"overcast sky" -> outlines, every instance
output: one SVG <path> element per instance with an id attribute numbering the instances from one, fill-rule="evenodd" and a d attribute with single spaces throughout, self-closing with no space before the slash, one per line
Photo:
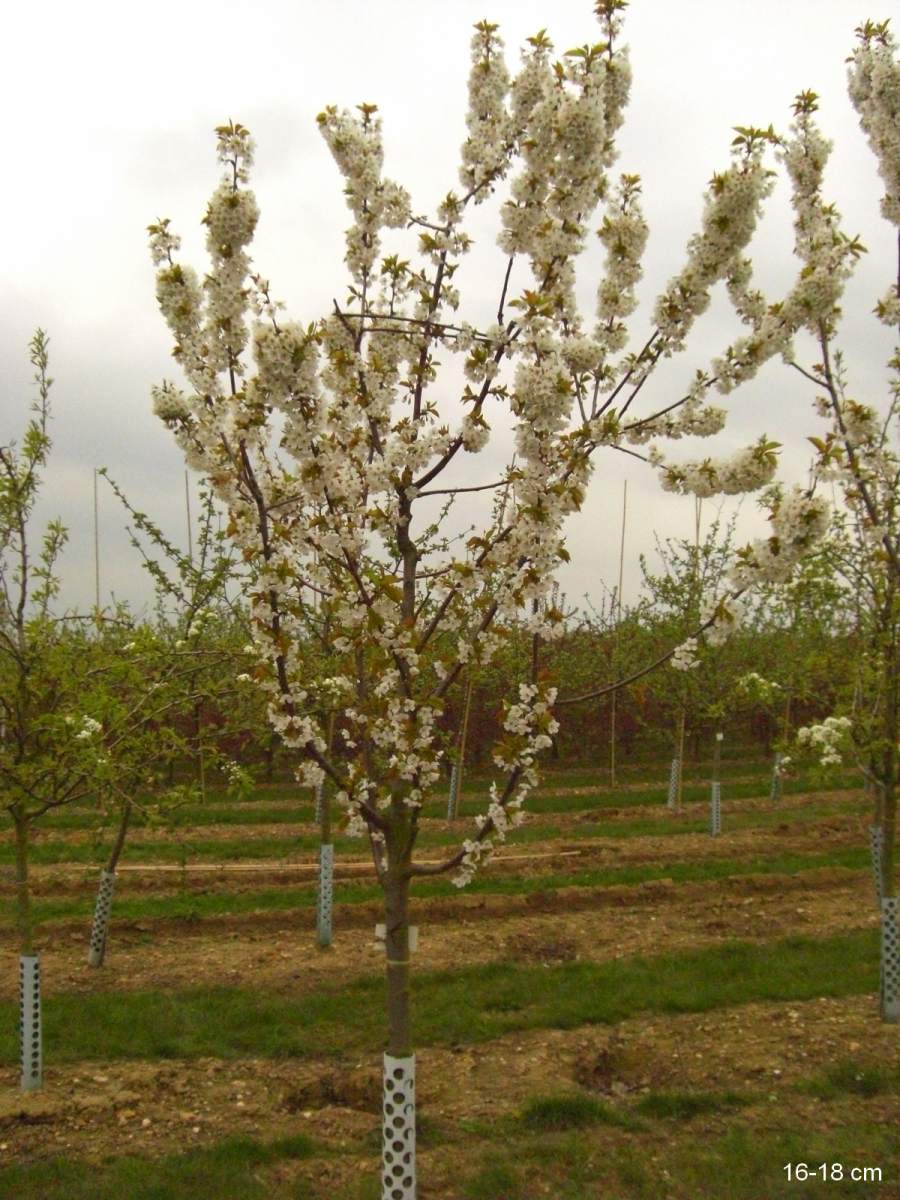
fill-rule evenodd
<path id="1" fill-rule="evenodd" d="M 590 0 L 418 0 L 253 1 L 159 0 L 152 5 L 52 2 L 12 6 L 4 17 L 6 52 L 0 79 L 6 161 L 0 211 L 5 237 L 0 266 L 0 444 L 20 433 L 30 393 L 26 343 L 38 325 L 51 335 L 55 443 L 38 518 L 60 514 L 72 535 L 62 566 L 65 603 L 82 606 L 93 601 L 92 468 L 105 465 L 135 501 L 184 543 L 184 470 L 179 451 L 150 410 L 150 385 L 175 376 L 168 332 L 156 308 L 145 226 L 165 215 L 184 239 L 184 260 L 205 268 L 201 219 L 217 177 L 212 128 L 231 117 L 249 126 L 258 144 L 253 183 L 263 215 L 251 253 L 294 318 L 308 322 L 322 315 L 345 289 L 342 232 L 348 223 L 339 177 L 314 120 L 325 104 L 378 103 L 384 122 L 387 173 L 412 192 L 414 212 L 427 212 L 457 181 L 458 149 L 463 137 L 471 25 L 483 16 L 500 22 L 512 69 L 524 38 L 545 26 L 559 52 L 599 38 Z M 751 124 L 787 129 L 793 95 L 809 87 L 821 96 L 820 124 L 835 144 L 827 184 L 851 231 L 870 248 L 848 293 L 843 337 L 857 397 L 880 402 L 890 339 L 869 314 L 893 274 L 891 230 L 878 216 L 880 189 L 876 168 L 846 95 L 845 65 L 858 23 L 887 13 L 841 0 L 633 0 L 625 22 L 635 78 L 616 169 L 641 174 L 650 233 L 640 311 L 632 319 L 636 342 L 645 339 L 652 299 L 682 264 L 686 240 L 698 228 L 704 184 L 727 164 L 732 125 Z M 637 590 L 637 552 L 652 549 L 653 533 L 687 536 L 693 527 L 693 500 L 663 494 L 650 470 L 610 451 L 598 462 L 591 498 L 569 529 L 573 563 L 562 580 L 571 601 L 615 583 L 623 479 L 630 480 L 625 597 Z M 730 425 L 705 451 L 728 452 L 766 432 L 784 443 L 782 478 L 802 480 L 808 460 L 806 434 L 817 432 L 808 386 L 778 361 L 730 398 Z M 111 494 L 100 492 L 101 591 L 140 605 L 149 591 L 122 531 L 124 516 Z M 782 185 L 752 246 L 760 282 L 774 301 L 792 281 L 790 212 Z M 738 327 L 721 297 L 704 320 L 686 353 L 654 383 L 649 399 L 662 403 L 730 341 Z M 479 245 L 465 271 L 462 317 L 472 319 L 495 302 L 503 265 L 493 246 L 496 223 L 485 205 L 472 229 Z M 589 320 L 599 258 L 595 251 L 578 277 Z M 747 500 L 740 520 L 744 534 L 759 532 L 753 501 Z"/>

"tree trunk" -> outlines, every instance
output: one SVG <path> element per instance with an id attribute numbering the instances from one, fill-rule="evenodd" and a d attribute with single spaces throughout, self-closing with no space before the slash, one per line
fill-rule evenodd
<path id="1" fill-rule="evenodd" d="M 320 948 L 330 948 L 332 941 L 333 886 L 333 858 L 331 798 L 328 783 L 323 778 L 316 790 L 316 817 L 320 827 L 319 867 L 317 895 L 317 942 Z M 335 723 L 335 712 L 329 713 L 327 746 L 330 754 L 333 746 Z"/>
<path id="2" fill-rule="evenodd" d="M 398 854 L 396 834 L 392 829 L 387 838 L 388 863 L 384 881 L 385 901 L 385 936 L 388 1038 L 383 1063 L 383 1123 L 382 1200 L 416 1200 L 416 1136 L 415 1057 L 412 1051 L 409 980 L 409 904 L 408 849 Z"/>
<path id="3" fill-rule="evenodd" d="M 782 792 L 781 769 L 781 763 L 783 755 L 781 751 L 776 751 L 773 759 L 769 798 L 770 802 L 775 803 L 781 799 Z"/>
<path id="4" fill-rule="evenodd" d="M 789 743 L 791 734 L 792 714 L 792 691 L 789 689 L 786 697 L 783 717 L 781 734 L 783 743 L 786 748 Z"/>
<path id="5" fill-rule="evenodd" d="M 888 1023 L 900 1023 L 900 941 L 898 937 L 898 901 L 895 876 L 895 861 L 897 766 L 898 712 L 898 674 L 898 649 L 896 639 L 894 589 L 890 588 L 886 607 L 883 698 L 884 707 L 881 794 L 880 800 L 882 833 L 881 846 L 881 899 L 882 921 L 881 956 L 881 1018 Z"/>
<path id="6" fill-rule="evenodd" d="M 321 787 L 319 809 L 320 831 L 319 870 L 317 897 L 317 943 L 322 948 L 330 947 L 332 942 L 333 876 L 333 850 L 331 826 L 331 803 L 329 790 L 323 781 Z"/>
<path id="7" fill-rule="evenodd" d="M 613 690 L 610 699 L 609 742 L 609 764 L 610 786 L 615 787 L 617 782 L 616 771 L 616 747 L 617 725 L 616 711 L 617 707 L 616 701 L 617 691 Z"/>
<path id="8" fill-rule="evenodd" d="M 686 713 L 683 705 L 679 713 L 675 743 L 675 752 L 670 771 L 668 802 L 668 808 L 680 808 L 682 797 L 682 788 L 684 753 L 685 727 Z"/>
<path id="9" fill-rule="evenodd" d="M 28 865 L 29 820 L 23 812 L 14 811 L 16 870 L 16 914 L 20 953 L 27 955 L 33 955 L 33 922 Z"/>
<path id="10" fill-rule="evenodd" d="M 273 733 L 270 737 L 264 753 L 265 765 L 264 778 L 267 783 L 272 783 L 274 776 L 274 770 L 276 750 L 278 739 L 278 735 Z"/>
<path id="11" fill-rule="evenodd" d="M 451 762 L 450 777 L 448 791 L 447 820 L 451 821 L 457 818 L 459 790 L 459 760 Z"/>
<path id="12" fill-rule="evenodd" d="M 14 810 L 12 814 L 15 826 L 16 872 L 16 916 L 20 948 L 19 1021 L 20 1043 L 20 1087 L 24 1093 L 42 1088 L 42 1031 L 40 977 L 40 957 L 34 951 L 33 921 L 28 868 L 28 848 L 29 820 L 22 810 Z"/>
<path id="13" fill-rule="evenodd" d="M 111 850 L 107 863 L 101 874 L 94 914 L 88 954 L 88 963 L 91 967 L 98 968 L 103 964 L 106 951 L 117 865 L 125 842 L 133 804 L 129 800 L 123 807 L 116 838 Z"/>
<path id="14" fill-rule="evenodd" d="M 710 805 L 710 832 L 712 836 L 718 836 L 721 831 L 721 792 L 720 771 L 721 747 L 723 736 L 722 731 L 717 731 L 715 735 L 713 758 Z"/>
<path id="15" fill-rule="evenodd" d="M 205 758 L 202 737 L 202 704 L 199 700 L 195 705 L 194 713 L 195 721 L 195 744 L 197 756 L 198 779 L 201 796 L 201 802 L 205 804 L 207 800 L 206 781 Z"/>
<path id="16" fill-rule="evenodd" d="M 401 868 L 391 862 L 390 846 L 385 884 L 385 935 L 388 1035 L 387 1050 L 392 1055 L 402 1057 L 411 1054 L 411 1034 L 409 988 L 409 880 Z"/>

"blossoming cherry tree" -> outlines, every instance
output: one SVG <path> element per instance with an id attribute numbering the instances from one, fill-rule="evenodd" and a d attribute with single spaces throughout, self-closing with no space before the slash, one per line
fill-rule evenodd
<path id="1" fill-rule="evenodd" d="M 414 851 L 424 807 L 436 790 L 448 747 L 436 723 L 449 694 L 496 653 L 504 626 L 524 610 L 535 644 L 562 631 L 562 614 L 548 599 L 558 564 L 567 560 L 563 522 L 582 507 L 598 450 L 646 456 L 670 489 L 707 494 L 755 489 L 773 477 L 776 445 L 765 437 L 735 457 L 676 465 L 664 459 L 661 440 L 719 432 L 726 413 L 708 401 L 710 389 L 729 390 L 785 345 L 784 336 L 822 302 L 812 283 L 841 270 L 843 247 L 802 272 L 779 317 L 728 348 L 711 371 L 693 371 L 682 394 L 635 409 L 656 364 L 682 350 L 716 283 L 724 279 L 742 318 L 756 314 L 744 253 L 772 181 L 763 156 L 774 134 L 740 130 L 730 165 L 709 184 L 700 229 L 689 241 L 684 267 L 658 297 L 650 331 L 633 347 L 625 321 L 633 311 L 647 233 L 636 175 L 609 175 L 631 82 L 628 58 L 619 41 L 623 0 L 599 0 L 602 40 L 556 58 L 544 32 L 527 40 L 517 74 L 509 75 L 496 25 L 476 25 L 459 183 L 430 218 L 417 213 L 406 190 L 384 175 L 380 121 L 373 105 L 322 111 L 318 125 L 341 173 L 352 222 L 346 235 L 347 299 L 312 325 L 286 319 L 247 254 L 259 214 L 248 180 L 254 147 L 247 129 L 233 122 L 216 130 L 223 174 L 205 216 L 211 268 L 203 280 L 176 257 L 180 242 L 164 219 L 149 227 L 160 303 L 188 389 L 166 382 L 154 390 L 154 405 L 194 467 L 206 475 L 230 513 L 229 531 L 253 571 L 254 679 L 267 694 L 271 724 L 303 758 L 297 777 L 308 787 L 327 779 L 352 831 L 367 836 L 385 898 L 387 1007 L 383 1196 L 398 1200 L 415 1195 L 414 1071 L 409 998 L 409 894 L 413 879 L 448 872 L 461 887 L 521 819 L 526 796 L 536 783 L 536 758 L 556 731 L 555 690 L 540 673 L 539 654 L 504 707 L 504 735 L 492 753 L 497 775 L 470 837 L 438 864 L 417 862 Z M 456 274 L 471 246 L 465 219 L 500 190 L 496 322 L 477 328 L 462 317 Z M 824 523 L 824 505 L 800 491 L 789 495 L 776 515 L 779 537 L 746 549 L 737 591 L 763 567 L 787 571 Z M 463 553 L 429 553 L 426 534 L 439 504 L 464 491 L 495 499 Z M 315 596 L 330 605 L 334 654 L 315 678 L 300 670 L 309 602 Z M 580 313 L 575 297 L 576 263 L 588 241 L 599 205 L 604 262 L 592 319 Z M 504 468 L 480 467 L 497 421 L 512 423 L 515 459 Z M 324 695 L 339 716 L 333 752 L 316 715 Z M 393 230 L 409 230 L 415 240 L 405 257 L 388 249 Z M 732 619 L 724 601 L 707 623 Z"/>

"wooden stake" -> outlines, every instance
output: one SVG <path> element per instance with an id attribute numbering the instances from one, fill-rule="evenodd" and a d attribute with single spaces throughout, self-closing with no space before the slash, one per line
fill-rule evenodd
<path id="1" fill-rule="evenodd" d="M 621 622 L 624 554 L 627 502 L 627 479 L 623 483 L 623 497 L 618 580 L 616 614 L 616 623 L 614 633 L 612 663 L 612 674 L 615 679 L 618 659 L 619 629 Z M 610 721 L 610 786 L 616 785 L 616 725 L 617 691 L 612 691 L 611 696 Z"/>
<path id="2" fill-rule="evenodd" d="M 193 565 L 192 530 L 192 523 L 190 502 L 189 481 L 189 475 L 187 469 L 185 472 L 185 494 L 186 512 L 187 534 L 188 555 L 191 565 Z"/>

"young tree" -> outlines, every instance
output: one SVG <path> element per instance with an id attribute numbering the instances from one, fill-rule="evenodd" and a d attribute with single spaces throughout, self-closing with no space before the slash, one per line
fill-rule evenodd
<path id="1" fill-rule="evenodd" d="M 0 777 L 1 806 L 13 823 L 16 857 L 16 913 L 20 955 L 22 1090 L 38 1089 L 42 1081 L 40 970 L 32 909 L 28 854 L 34 826 L 45 814 L 76 803 L 127 805 L 150 782 L 169 741 L 164 720 L 172 707 L 179 664 L 154 653 L 151 670 L 140 654 L 145 644 L 126 611 L 55 614 L 53 604 L 59 589 L 55 566 L 68 536 L 58 519 L 47 524 L 39 551 L 35 552 L 32 516 L 51 448 L 48 338 L 38 329 L 29 345 L 38 393 L 20 447 L 13 440 L 0 448 Z"/>
<path id="2" fill-rule="evenodd" d="M 697 500 L 695 538 L 657 538 L 656 552 L 662 567 L 661 574 L 651 571 L 644 556 L 640 556 L 644 597 L 643 614 L 662 646 L 682 643 L 692 630 L 698 627 L 706 613 L 700 612 L 704 602 L 714 605 L 729 590 L 727 572 L 733 560 L 733 545 L 736 514 L 723 526 L 719 515 L 712 521 L 704 538 L 700 536 L 700 504 Z M 678 673 L 675 678 L 663 671 L 649 685 L 659 709 L 675 722 L 674 755 L 670 779 L 670 804 L 680 804 L 681 798 L 686 731 L 693 734 L 695 757 L 699 754 L 700 725 L 703 721 L 724 714 L 724 701 L 734 682 L 723 658 L 727 648 L 719 646 L 704 655 L 702 670 L 694 653 L 674 655 L 668 664 Z"/>
<path id="3" fill-rule="evenodd" d="M 818 361 L 806 367 L 790 354 L 789 364 L 814 386 L 816 411 L 827 422 L 825 435 L 810 438 L 817 451 L 818 477 L 835 481 L 856 533 L 849 580 L 860 593 L 864 651 L 860 663 L 859 692 L 864 702 L 852 712 L 818 728 L 832 730 L 824 739 L 830 745 L 846 720 L 876 794 L 876 823 L 882 830 L 880 878 L 882 913 L 882 1016 L 891 1022 L 900 1019 L 900 956 L 895 859 L 896 803 L 900 701 L 898 697 L 898 614 L 900 610 L 900 460 L 897 443 L 900 419 L 900 350 L 895 343 L 888 367 L 888 395 L 883 403 L 861 403 L 849 392 L 849 372 L 838 344 L 840 282 L 822 275 L 818 284 L 825 302 L 803 322 L 815 341 Z M 849 60 L 849 94 L 878 163 L 885 190 L 880 209 L 887 222 L 900 232 L 900 66 L 888 24 L 868 21 L 857 29 L 858 43 Z M 839 212 L 822 198 L 822 175 L 831 148 L 815 124 L 817 96 L 808 90 L 796 97 L 792 134 L 780 152 L 794 189 L 796 249 L 812 278 L 838 247 L 854 244 L 841 232 Z M 885 295 L 874 305 L 877 320 L 892 329 L 900 328 L 900 272 L 893 272 Z M 773 318 L 758 312 L 750 318 L 757 341 L 773 328 Z"/>
<path id="4" fill-rule="evenodd" d="M 774 747 L 770 799 L 777 800 L 781 793 L 783 759 L 798 725 L 829 712 L 850 673 L 848 668 L 854 657 L 857 596 L 839 567 L 843 557 L 839 513 L 834 513 L 829 531 L 816 550 L 801 563 L 789 583 L 760 588 L 752 616 L 752 638 L 758 649 L 755 665 L 763 667 L 764 675 L 748 670 L 738 682 L 745 704 L 753 710 L 768 753 Z"/>
<path id="5" fill-rule="evenodd" d="M 557 636 L 564 622 L 548 599 L 557 565 L 565 560 L 564 519 L 582 506 L 597 450 L 627 451 L 650 440 L 714 434 L 726 415 L 706 399 L 711 388 L 731 386 L 766 357 L 736 342 L 710 372 L 698 371 L 684 394 L 637 415 L 634 406 L 656 364 L 681 350 L 715 283 L 724 279 L 742 316 L 750 306 L 742 257 L 772 182 L 763 158 L 774 132 L 739 130 L 730 166 L 712 178 L 699 232 L 689 241 L 685 266 L 658 297 L 649 334 L 632 350 L 625 318 L 632 314 L 646 236 L 637 177 L 608 178 L 631 78 L 619 37 L 624 0 L 600 0 L 596 7 L 604 39 L 555 59 L 544 32 L 528 40 L 519 74 L 509 77 L 496 25 L 476 25 L 460 191 L 448 193 L 432 220 L 417 214 L 407 193 L 382 173 L 381 131 L 374 105 L 361 104 L 355 115 L 329 106 L 317 120 L 342 174 L 353 222 L 347 234 L 348 294 L 323 320 L 307 326 L 283 319 L 246 253 L 260 214 L 247 182 L 253 147 L 248 130 L 234 122 L 217 129 L 219 159 L 226 169 L 205 216 L 211 267 L 203 282 L 175 257 L 180 243 L 164 219 L 149 227 L 160 302 L 189 391 L 167 382 L 154 390 L 154 408 L 230 510 L 230 533 L 256 574 L 251 600 L 258 660 L 254 676 L 269 698 L 269 717 L 285 742 L 302 753 L 301 781 L 313 785 L 327 777 L 354 830 L 368 835 L 385 899 L 388 1039 L 384 1065 L 383 1197 L 399 1200 L 415 1195 L 414 1081 L 409 984 L 409 899 L 412 880 L 449 871 L 461 887 L 521 819 L 524 801 L 536 782 L 535 760 L 556 732 L 555 690 L 541 672 L 540 644 Z M 422 807 L 440 780 L 444 748 L 435 720 L 468 671 L 486 666 L 523 607 L 532 647 L 526 677 L 504 708 L 503 735 L 492 756 L 500 772 L 472 835 L 440 865 L 416 862 L 414 852 Z M 496 322 L 480 330 L 455 315 L 461 303 L 454 276 L 471 243 L 462 222 L 507 180 L 510 188 L 501 208 Z M 797 489 L 773 513 L 775 536 L 746 549 L 734 581 L 737 592 L 759 577 L 784 577 L 824 525 L 823 502 Z M 646 454 L 671 490 L 734 494 L 769 482 L 776 465 L 775 445 L 765 436 L 730 459 L 668 464 L 656 445 Z M 506 488 L 512 500 L 501 512 L 495 505 L 461 555 L 426 556 L 420 535 L 436 498 L 463 491 L 493 494 Z M 820 313 L 819 276 L 841 279 L 846 247 L 805 267 L 782 306 L 781 323 L 794 328 Z M 298 668 L 306 604 L 316 594 L 331 604 L 334 654 L 322 676 L 307 678 Z M 607 253 L 594 322 L 586 322 L 574 300 L 575 269 L 598 204 L 604 207 L 599 237 Z M 515 428 L 515 464 L 480 476 L 463 460 L 484 450 L 504 409 Z M 325 698 L 340 714 L 341 755 L 329 754 L 319 713 Z M 458 356 L 466 380 L 451 403 L 452 373 L 438 392 L 439 357 Z M 418 248 L 388 254 L 386 230 L 413 228 Z M 705 624 L 728 624 L 735 618 L 726 596 Z"/>
<path id="6" fill-rule="evenodd" d="M 264 714 L 254 695 L 235 683 L 235 663 L 243 661 L 248 635 L 246 618 L 233 595 L 239 590 L 232 550 L 222 548 L 211 492 L 202 490 L 200 509 L 188 553 L 183 553 L 144 512 L 136 511 L 105 469 L 100 470 L 133 521 L 128 534 L 156 588 L 155 620 L 135 623 L 129 617 L 103 629 L 103 647 L 107 661 L 128 660 L 144 687 L 154 687 L 163 716 L 146 747 L 144 785 L 150 785 L 147 802 L 139 802 L 134 789 L 117 787 L 106 812 L 118 825 L 100 878 L 88 954 L 89 966 L 100 967 L 105 959 L 116 871 L 130 825 L 141 818 L 167 820 L 183 799 L 185 788 L 174 787 L 176 762 L 188 756 L 197 764 L 197 791 L 204 801 L 207 773 L 217 768 L 233 773 L 241 769 L 221 749 L 229 736 L 264 724 Z"/>

